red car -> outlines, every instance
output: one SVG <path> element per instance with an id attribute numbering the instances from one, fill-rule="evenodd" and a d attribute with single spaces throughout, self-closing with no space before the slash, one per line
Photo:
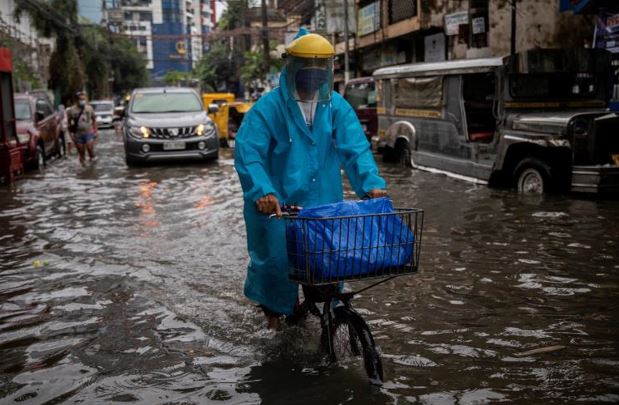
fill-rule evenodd
<path id="1" fill-rule="evenodd" d="M 363 128 L 369 142 L 372 136 L 377 134 L 378 121 L 377 116 L 375 83 L 373 77 L 361 77 L 359 78 L 351 79 L 346 85 L 344 93 L 344 97 L 351 105 L 355 111 Z"/>
<path id="2" fill-rule="evenodd" d="M 29 168 L 37 169 L 45 165 L 48 159 L 53 156 L 62 157 L 65 153 L 65 135 L 62 127 L 63 113 L 55 110 L 45 92 L 30 92 L 28 93 L 18 93 L 14 95 L 16 123 L 18 138 L 19 142 L 27 146 L 24 158 L 25 166 Z"/>

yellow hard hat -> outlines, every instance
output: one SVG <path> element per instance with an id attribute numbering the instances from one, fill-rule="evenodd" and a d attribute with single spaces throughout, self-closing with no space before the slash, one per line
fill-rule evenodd
<path id="1" fill-rule="evenodd" d="M 312 34 L 307 34 L 300 37 L 291 42 L 286 48 L 286 54 L 292 56 L 303 58 L 327 58 L 332 57 L 336 54 L 334 48 L 328 40 L 322 36 L 317 34 L 311 33 Z"/>

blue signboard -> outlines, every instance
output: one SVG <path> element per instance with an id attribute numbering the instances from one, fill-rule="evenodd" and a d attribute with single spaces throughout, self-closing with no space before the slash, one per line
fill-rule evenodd
<path id="1" fill-rule="evenodd" d="M 184 17 L 181 13 L 181 6 L 179 0 L 162 0 L 162 6 L 163 22 L 160 24 L 153 24 L 152 28 L 154 37 L 156 38 L 153 42 L 153 55 L 154 65 L 152 73 L 153 79 L 157 81 L 162 79 L 168 71 L 172 70 L 184 72 L 188 72 L 192 70 L 191 55 L 191 45 L 189 32 L 186 26 L 183 22 Z"/>

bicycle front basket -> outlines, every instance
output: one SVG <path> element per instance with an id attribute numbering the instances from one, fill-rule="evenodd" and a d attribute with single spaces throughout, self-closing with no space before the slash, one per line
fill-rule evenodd
<path id="1" fill-rule="evenodd" d="M 416 209 L 393 209 L 389 200 L 385 212 L 368 214 L 356 209 L 356 214 L 333 217 L 305 218 L 301 212 L 299 216 L 289 218 L 286 231 L 288 255 L 291 280 L 304 284 L 314 285 L 332 283 L 347 280 L 364 279 L 416 272 L 419 258 L 423 211 Z M 374 204 L 381 204 L 380 200 L 369 200 Z M 367 203 L 363 201 L 359 205 Z"/>

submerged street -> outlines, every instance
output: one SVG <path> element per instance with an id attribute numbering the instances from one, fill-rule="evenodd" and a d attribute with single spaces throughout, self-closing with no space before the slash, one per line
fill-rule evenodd
<path id="1" fill-rule="evenodd" d="M 278 333 L 265 330 L 263 314 L 242 295 L 247 256 L 241 189 L 233 164 L 233 150 L 223 149 L 216 163 L 126 168 L 121 137 L 110 130 L 100 132 L 97 162 L 82 169 L 74 156 L 50 163 L 43 172 L 30 174 L 0 194 L 0 403 L 102 403 L 171 404 L 206 403 L 409 403 L 470 404 L 496 401 L 537 402 L 619 402 L 619 204 L 612 200 L 597 200 L 580 196 L 522 197 L 510 190 L 496 190 L 435 174 L 379 163 L 395 205 L 426 209 L 420 271 L 416 276 L 399 278 L 362 293 L 352 302 L 370 325 L 383 357 L 386 383 L 380 389 L 369 385 L 363 369 L 352 364 L 327 365 L 319 351 L 320 324 L 310 318 L 303 327 L 288 327 Z"/>

